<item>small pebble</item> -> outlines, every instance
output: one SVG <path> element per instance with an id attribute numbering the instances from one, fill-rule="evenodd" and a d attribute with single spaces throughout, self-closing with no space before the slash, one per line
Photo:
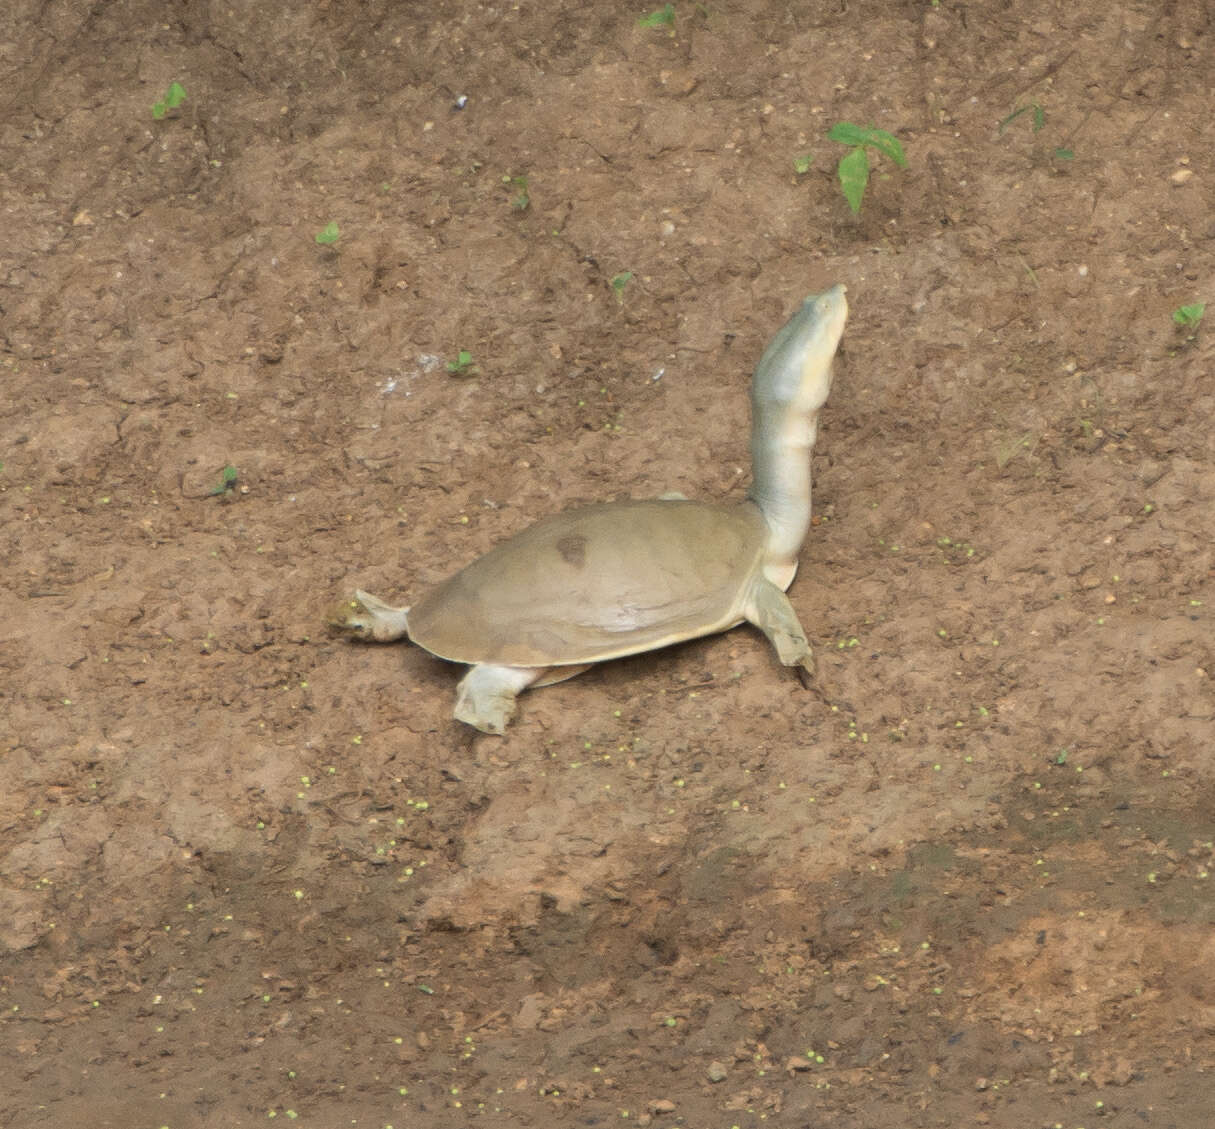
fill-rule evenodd
<path id="1" fill-rule="evenodd" d="M 1175 170 L 1171 175 L 1171 180 L 1174 185 L 1182 185 L 1192 178 L 1194 174 L 1193 169 L 1183 167 Z"/>
<path id="2" fill-rule="evenodd" d="M 717 1083 L 724 1081 L 727 1076 L 727 1071 L 724 1065 L 718 1061 L 714 1061 L 709 1064 L 706 1073 L 710 1082 Z"/>
<path id="3" fill-rule="evenodd" d="M 666 1099 L 659 1099 L 650 1102 L 647 1107 L 648 1111 L 654 1114 L 670 1114 L 676 1111 L 676 1106 L 674 1102 Z"/>
<path id="4" fill-rule="evenodd" d="M 813 1065 L 809 1059 L 801 1056 L 792 1056 L 786 1061 L 785 1068 L 787 1072 L 803 1072 L 812 1069 Z"/>

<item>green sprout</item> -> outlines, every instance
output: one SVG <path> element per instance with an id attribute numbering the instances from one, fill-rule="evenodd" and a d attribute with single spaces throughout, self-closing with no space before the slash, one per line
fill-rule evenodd
<path id="1" fill-rule="evenodd" d="M 649 29 L 661 27 L 673 27 L 675 20 L 675 10 L 673 4 L 668 3 L 661 8 L 639 18 L 637 22 L 640 27 Z"/>
<path id="2" fill-rule="evenodd" d="M 238 471 L 235 466 L 228 464 L 222 468 L 220 482 L 208 492 L 208 496 L 214 497 L 227 495 L 235 489 L 238 481 Z"/>
<path id="3" fill-rule="evenodd" d="M 853 213 L 858 214 L 869 179 L 870 163 L 867 150 L 872 149 L 884 154 L 903 169 L 908 165 L 901 143 L 889 132 L 872 127 L 864 128 L 848 122 L 838 122 L 828 133 L 828 139 L 850 146 L 850 150 L 839 162 L 837 171 L 842 191 Z"/>
<path id="4" fill-rule="evenodd" d="M 527 210 L 530 204 L 530 198 L 528 190 L 528 178 L 524 176 L 503 176 L 502 182 L 512 186 L 518 191 L 511 201 L 512 208 L 521 212 Z"/>
<path id="5" fill-rule="evenodd" d="M 798 175 L 803 175 L 809 171 L 813 162 L 813 154 L 806 153 L 796 156 L 793 161 L 794 172 Z"/>
<path id="6" fill-rule="evenodd" d="M 315 241 L 318 245 L 327 246 L 335 244 L 340 236 L 340 230 L 338 224 L 331 220 L 324 228 L 315 235 Z"/>
<path id="7" fill-rule="evenodd" d="M 1018 107 L 998 124 L 998 134 L 1002 135 L 1010 124 L 1027 114 L 1032 114 L 1032 129 L 1035 134 L 1044 128 L 1046 120 L 1045 112 L 1039 102 L 1033 101 L 1026 105 Z M 1066 147 L 1057 147 L 1052 152 L 1052 159 L 1063 161 L 1072 161 L 1075 157 L 1074 151 Z"/>
<path id="8" fill-rule="evenodd" d="M 1035 133 L 1041 130 L 1045 124 L 1045 114 L 1041 104 L 1032 101 L 1029 105 L 1018 107 L 998 124 L 998 134 L 1003 134 L 1007 127 L 1019 118 L 1028 113 L 1032 113 L 1032 128 Z"/>
<path id="9" fill-rule="evenodd" d="M 611 279 L 610 284 L 618 302 L 623 303 L 625 289 L 634 276 L 629 270 L 615 274 Z"/>
<path id="10" fill-rule="evenodd" d="M 1184 329 L 1196 329 L 1204 316 L 1205 308 L 1205 303 L 1198 302 L 1181 306 L 1172 312 L 1172 319 L 1175 325 Z"/>
<path id="11" fill-rule="evenodd" d="M 457 360 L 446 362 L 446 370 L 453 375 L 462 375 L 476 370 L 473 360 L 471 352 L 464 350 L 460 350 L 457 356 Z"/>
<path id="12" fill-rule="evenodd" d="M 158 120 L 163 118 L 168 111 L 176 108 L 187 99 L 187 93 L 182 85 L 175 81 L 170 84 L 161 100 L 153 104 L 152 109 L 153 117 Z"/>

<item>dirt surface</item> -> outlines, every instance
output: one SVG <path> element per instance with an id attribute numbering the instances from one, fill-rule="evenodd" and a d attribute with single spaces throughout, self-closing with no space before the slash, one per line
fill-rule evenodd
<path id="1" fill-rule="evenodd" d="M 0 356 L 4 622 L 0 637 L 0 1123 L 5 1127 L 516 1126 L 1200 1128 L 1215 1101 L 1214 463 L 1211 337 L 1174 327 L 1173 309 L 1211 296 L 1215 27 L 1204 3 L 675 3 L 673 27 L 639 27 L 640 5 L 336 2 L 283 5 L 9 0 L 0 16 Z M 804 295 L 842 280 L 853 306 L 814 462 L 817 518 L 791 596 L 818 649 L 819 692 L 803 689 L 751 628 L 614 663 L 527 696 L 506 739 L 478 736 L 450 719 L 457 670 L 412 647 L 364 648 L 325 635 L 324 608 L 356 585 L 403 603 L 529 520 L 571 503 L 664 492 L 738 500 L 747 486 L 746 382 L 763 346 Z M 828 128 L 843 119 L 892 131 L 907 147 L 905 171 L 880 157 L 859 217 L 842 200 Z M 157 121 L 150 108 L 176 80 L 188 99 Z"/>

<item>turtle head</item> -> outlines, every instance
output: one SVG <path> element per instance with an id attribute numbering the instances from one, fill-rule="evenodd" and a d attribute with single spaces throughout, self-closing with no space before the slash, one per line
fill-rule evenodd
<path id="1" fill-rule="evenodd" d="M 388 642 L 405 637 L 408 631 L 408 607 L 395 607 L 359 589 L 354 596 L 341 601 L 329 609 L 326 615 L 326 623 L 331 632 L 365 642 Z"/>
<path id="2" fill-rule="evenodd" d="M 757 367 L 752 385 L 752 430 L 751 445 L 754 479 L 747 496 L 758 506 L 770 530 L 765 550 L 765 575 L 782 589 L 787 588 L 797 568 L 797 557 L 809 526 L 811 514 L 811 477 L 810 454 L 817 437 L 818 415 L 831 389 L 833 358 L 841 337 L 848 312 L 844 285 L 838 284 L 821 293 L 810 295 L 768 346 Z"/>
<path id="3" fill-rule="evenodd" d="M 831 387 L 833 358 L 842 335 L 848 312 L 844 284 L 837 284 L 826 291 L 808 296 L 799 310 L 779 332 L 765 351 L 757 367 L 752 386 L 752 399 L 757 408 L 780 405 L 790 412 L 805 416 L 817 412 L 825 402 Z"/>

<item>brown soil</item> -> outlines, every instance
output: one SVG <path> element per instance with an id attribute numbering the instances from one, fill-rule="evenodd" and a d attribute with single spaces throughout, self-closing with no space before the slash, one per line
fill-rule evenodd
<path id="1" fill-rule="evenodd" d="M 0 1125 L 25 1127 L 362 1126 L 950 1127 L 1205 1127 L 1215 1095 L 1214 465 L 1211 336 L 1175 329 L 1172 310 L 1213 294 L 1215 29 L 1202 2 L 675 3 L 675 29 L 638 27 L 641 4 L 319 2 L 286 5 L 8 0 L 0 20 L 0 364 L 0 496 L 6 563 L 0 687 Z M 449 718 L 457 670 L 409 646 L 369 650 L 324 635 L 324 607 L 355 585 L 403 602 L 527 521 L 573 502 L 664 492 L 737 499 L 746 487 L 746 380 L 766 341 L 809 290 L 846 282 L 853 310 L 815 459 L 817 514 L 791 597 L 817 645 L 822 693 L 804 690 L 750 628 L 613 664 L 526 696 L 507 739 L 477 736 Z M 890 129 L 907 147 L 906 171 L 881 158 L 858 218 L 840 197 L 827 130 L 838 119 Z M 189 99 L 158 121 L 149 108 L 176 79 Z M 331 220 L 342 232 L 331 248 L 313 238 Z M 476 367 L 448 373 L 461 348 Z"/>

